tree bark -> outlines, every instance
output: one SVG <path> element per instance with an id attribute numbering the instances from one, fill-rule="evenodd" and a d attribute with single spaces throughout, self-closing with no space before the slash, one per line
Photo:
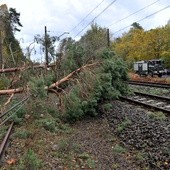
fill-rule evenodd
<path id="1" fill-rule="evenodd" d="M 65 77 L 55 83 L 51 84 L 49 87 L 47 86 L 43 89 L 45 90 L 49 90 L 49 92 L 51 88 L 52 89 L 56 87 L 59 87 L 59 85 L 67 81 L 69 81 L 70 77 L 71 79 L 73 75 L 74 76 L 75 74 L 88 67 L 94 66 L 95 65 L 99 63 L 91 63 L 93 64 L 89 64 L 81 67 L 72 72 Z M 1 90 L 0 91 L 0 95 L 5 95 L 15 93 L 20 93 L 24 91 L 24 88 L 19 88 L 15 89 Z M 27 90 L 29 90 L 28 87 Z"/>
<path id="2" fill-rule="evenodd" d="M 6 95 L 16 93 L 20 93 L 24 91 L 24 88 L 17 88 L 15 89 L 1 90 L 0 91 L 0 95 Z"/>
<path id="3" fill-rule="evenodd" d="M 28 67 L 20 67 L 12 68 L 0 69 L 0 73 L 4 73 L 15 72 L 24 70 L 32 68 L 30 66 Z M 34 65 L 33 68 L 46 68 L 47 66 L 47 68 L 55 66 L 54 64 L 52 65 L 47 65 L 49 66 L 41 65 Z"/>
<path id="4" fill-rule="evenodd" d="M 51 84 L 48 88 L 47 85 L 45 88 L 46 90 L 51 89 L 57 87 L 61 84 L 67 81 L 74 75 L 79 72 L 83 69 L 87 67 L 90 67 L 95 65 L 98 63 L 92 63 L 94 64 L 89 64 L 81 67 L 72 72 L 65 77 L 55 83 Z"/>

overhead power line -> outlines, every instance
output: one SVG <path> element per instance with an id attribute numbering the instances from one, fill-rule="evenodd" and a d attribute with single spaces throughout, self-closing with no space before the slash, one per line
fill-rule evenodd
<path id="1" fill-rule="evenodd" d="M 134 22 L 140 22 L 158 13 L 161 12 L 166 9 L 170 7 L 170 5 L 169 5 L 165 7 L 147 16 L 137 21 Z M 114 34 L 115 34 L 131 26 L 132 25 L 129 25 L 113 33 Z"/>
<path id="2" fill-rule="evenodd" d="M 89 16 L 90 16 L 90 14 L 98 8 L 105 0 L 102 0 L 97 6 L 84 17 L 76 26 L 71 29 L 72 30 L 68 32 L 71 32 L 77 28 L 81 23 L 83 23 L 84 20 Z"/>
<path id="3" fill-rule="evenodd" d="M 127 16 L 115 22 L 108 26 L 109 27 L 110 27 L 128 18 L 139 12 L 140 12 L 145 9 L 153 5 L 159 1 L 161 0 L 158 0 L 142 8 Z"/>
<path id="4" fill-rule="evenodd" d="M 115 0 L 113 1 L 105 8 L 96 16 L 85 26 L 82 30 L 78 32 L 74 38 L 76 37 L 88 27 L 92 22 L 96 19 L 104 12 L 114 3 L 118 0 Z"/>

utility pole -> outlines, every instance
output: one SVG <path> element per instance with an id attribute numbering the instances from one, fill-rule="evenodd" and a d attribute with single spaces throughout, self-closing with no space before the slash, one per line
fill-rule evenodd
<path id="1" fill-rule="evenodd" d="M 2 70 L 3 66 L 3 62 L 2 49 L 2 33 L 0 29 L 0 67 Z"/>
<path id="2" fill-rule="evenodd" d="M 109 29 L 107 29 L 107 47 L 110 48 L 110 40 Z"/>
<path id="3" fill-rule="evenodd" d="M 48 62 L 48 54 L 47 41 L 47 29 L 45 25 L 45 55 L 46 65 L 47 67 L 49 63 Z"/>

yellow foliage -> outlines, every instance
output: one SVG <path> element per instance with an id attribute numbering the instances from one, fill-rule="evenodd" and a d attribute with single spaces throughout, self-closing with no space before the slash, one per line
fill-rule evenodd
<path id="1" fill-rule="evenodd" d="M 163 58 L 169 66 L 170 68 L 170 46 L 169 48 L 170 40 L 170 26 L 166 25 L 165 27 L 158 28 L 147 31 L 145 31 L 142 29 L 134 29 L 125 34 L 120 38 L 119 38 L 114 42 L 112 47 L 116 54 L 124 59 L 129 63 L 131 63 L 135 61 L 144 60 L 156 59 Z"/>

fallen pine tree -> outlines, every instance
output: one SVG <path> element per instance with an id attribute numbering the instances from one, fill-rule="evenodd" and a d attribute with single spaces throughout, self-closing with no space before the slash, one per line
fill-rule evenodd
<path id="1" fill-rule="evenodd" d="M 92 63 L 94 64 L 88 64 L 81 67 L 72 72 L 60 80 L 57 81 L 49 86 L 50 87 L 46 86 L 44 87 L 44 91 L 45 90 L 49 91 L 48 90 L 53 88 L 57 88 L 63 83 L 67 81 L 70 81 L 68 80 L 74 76 L 74 75 L 78 73 L 82 70 L 88 67 L 91 67 L 98 64 L 96 63 Z M 21 88 L 12 89 L 0 90 L 0 95 L 6 95 L 14 93 L 20 93 L 25 91 L 24 88 L 25 87 L 19 87 Z M 25 88 L 28 90 L 29 90 L 29 88 Z"/>
<path id="2" fill-rule="evenodd" d="M 39 64 L 41 65 L 26 66 L 12 68 L 8 68 L 0 69 L 0 73 L 6 73 L 17 72 L 22 71 L 33 68 L 48 68 L 56 66 L 54 65 L 56 64 L 52 64 L 47 66 L 43 64 Z"/>
<path id="3" fill-rule="evenodd" d="M 57 96 L 58 100 L 56 110 L 61 117 L 66 119 L 70 121 L 74 121 L 79 119 L 86 115 L 94 116 L 94 115 L 98 114 L 98 108 L 102 103 L 106 103 L 111 100 L 116 99 L 123 94 L 128 93 L 128 87 L 125 81 L 128 80 L 127 69 L 126 65 L 122 59 L 115 56 L 109 53 L 105 53 L 102 58 L 94 62 L 96 64 L 86 65 L 81 67 L 77 69 L 58 81 L 48 86 L 48 90 L 54 92 Z M 41 87 L 41 90 L 36 92 L 39 96 L 43 97 L 43 92 Z"/>
<path id="4" fill-rule="evenodd" d="M 54 82 L 52 81 L 50 72 L 49 75 L 43 75 L 36 77 L 36 74 L 27 84 L 27 88 L 21 88 L 5 90 L 0 90 L 0 95 L 24 92 L 27 91 L 30 95 L 30 93 L 34 95 L 34 99 L 39 99 L 40 104 L 49 96 L 48 91 L 56 94 L 57 102 L 58 100 L 55 110 L 57 112 L 59 112 L 62 117 L 68 120 L 73 121 L 77 120 L 81 118 L 85 115 L 96 115 L 98 111 L 98 106 L 102 103 L 117 98 L 128 91 L 127 84 L 124 82 L 128 79 L 127 72 L 127 68 L 124 62 L 119 58 L 110 54 L 106 53 L 101 59 L 93 61 L 93 63 L 84 65 L 76 69 L 65 76 L 61 77 L 58 81 Z M 37 102 L 34 100 L 34 105 Z"/>

